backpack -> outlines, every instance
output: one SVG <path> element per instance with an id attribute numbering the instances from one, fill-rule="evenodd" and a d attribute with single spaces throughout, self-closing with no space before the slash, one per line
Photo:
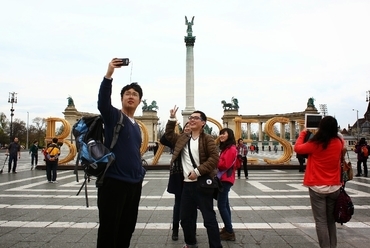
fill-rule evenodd
<path id="1" fill-rule="evenodd" d="M 363 145 L 361 148 L 361 154 L 362 154 L 364 158 L 368 158 L 369 154 L 368 153 L 368 149 L 367 145 Z"/>
<path id="2" fill-rule="evenodd" d="M 60 153 L 60 151 L 59 147 L 55 144 L 50 144 L 44 151 L 44 155 L 45 161 L 57 161 Z"/>
<path id="3" fill-rule="evenodd" d="M 104 175 L 109 166 L 114 162 L 115 158 L 113 152 L 111 152 L 117 141 L 121 127 L 123 127 L 123 114 L 118 109 L 120 116 L 119 122 L 115 125 L 112 142 L 109 148 L 104 146 L 104 122 L 101 115 L 89 116 L 83 117 L 73 125 L 72 132 L 75 138 L 78 151 L 76 162 L 75 173 L 79 162 L 83 167 L 85 174 L 88 177 L 92 176 L 97 178 L 96 186 L 101 186 L 103 181 Z"/>
<path id="4" fill-rule="evenodd" d="M 334 211 L 334 217 L 336 222 L 341 224 L 346 223 L 349 221 L 354 213 L 354 206 L 350 197 L 346 192 L 344 188 L 344 186 L 340 187 L 340 192 L 335 204 Z"/>

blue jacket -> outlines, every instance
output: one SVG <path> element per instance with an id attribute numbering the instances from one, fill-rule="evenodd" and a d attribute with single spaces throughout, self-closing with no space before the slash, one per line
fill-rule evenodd
<path id="1" fill-rule="evenodd" d="M 142 166 L 140 150 L 142 140 L 140 128 L 137 122 L 133 124 L 127 116 L 123 114 L 123 122 L 124 126 L 121 128 L 117 142 L 112 151 L 115 156 L 115 162 L 111 164 L 104 177 L 111 177 L 126 182 L 133 183 L 137 183 L 142 181 L 145 175 L 145 170 Z M 114 128 L 119 121 L 121 112 L 111 105 L 112 80 L 104 78 L 99 89 L 98 102 L 98 108 L 103 118 L 105 130 L 104 131 L 104 145 L 109 148 L 113 137 Z"/>

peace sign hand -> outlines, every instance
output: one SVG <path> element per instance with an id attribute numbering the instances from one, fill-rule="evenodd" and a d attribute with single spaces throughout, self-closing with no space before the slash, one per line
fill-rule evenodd
<path id="1" fill-rule="evenodd" d="M 173 109 L 170 110 L 170 118 L 176 118 L 176 113 L 178 109 L 179 108 L 175 105 Z"/>

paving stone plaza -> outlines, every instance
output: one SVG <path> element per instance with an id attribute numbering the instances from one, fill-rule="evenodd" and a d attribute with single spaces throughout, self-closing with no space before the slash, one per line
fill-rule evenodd
<path id="1" fill-rule="evenodd" d="M 98 220 L 98 211 L 96 205 L 96 189 L 92 180 L 87 186 L 90 207 L 87 208 L 83 190 L 77 197 L 76 194 L 82 185 L 83 171 L 79 172 L 80 181 L 76 183 L 76 177 L 71 170 L 58 170 L 58 184 L 47 183 L 45 170 L 30 170 L 28 152 L 22 152 L 22 157 L 18 164 L 17 174 L 7 173 L 7 164 L 0 176 L 0 247 L 96 247 Z M 236 241 L 222 241 L 223 247 L 319 247 L 314 226 L 307 189 L 302 186 L 303 173 L 299 173 L 297 169 L 285 169 L 249 170 L 249 180 L 237 179 L 230 193 L 230 202 L 232 209 L 232 219 L 236 235 Z M 181 231 L 178 241 L 172 241 L 171 236 L 172 207 L 175 198 L 166 192 L 168 177 L 168 170 L 148 170 L 144 181 L 137 224 L 130 247 L 181 247 L 184 243 Z M 346 188 L 355 205 L 355 213 L 351 221 L 342 226 L 338 223 L 338 247 L 369 247 L 370 239 L 370 178 L 359 177 L 347 183 Z M 203 226 L 200 212 L 198 218 L 197 238 L 200 248 L 208 246 L 206 231 Z M 160 162 L 168 163 L 171 155 L 163 153 Z M 280 155 L 266 152 L 254 156 L 261 157 Z M 224 226 L 216 207 L 215 207 L 220 227 Z M 351 161 L 355 170 L 355 155 L 350 152 Z M 1 167 L 5 158 L 4 153 L 0 153 Z M 150 162 L 152 154 L 145 154 L 145 158 Z"/>

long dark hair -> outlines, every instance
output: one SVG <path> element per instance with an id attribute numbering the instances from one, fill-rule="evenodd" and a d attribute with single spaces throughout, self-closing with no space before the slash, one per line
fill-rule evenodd
<path id="1" fill-rule="evenodd" d="M 219 146 L 221 151 L 225 150 L 226 149 L 231 146 L 236 144 L 234 133 L 230 128 L 224 128 L 219 131 L 219 133 L 220 135 L 227 131 L 228 135 L 228 139 L 226 141 L 222 142 L 221 141 Z"/>
<path id="2" fill-rule="evenodd" d="M 338 136 L 338 125 L 337 121 L 334 117 L 330 116 L 326 116 L 320 121 L 319 126 L 319 128 L 317 132 L 309 142 L 315 142 L 319 144 L 322 144 L 323 149 L 326 149 L 331 139 L 336 138 L 340 139 Z"/>

